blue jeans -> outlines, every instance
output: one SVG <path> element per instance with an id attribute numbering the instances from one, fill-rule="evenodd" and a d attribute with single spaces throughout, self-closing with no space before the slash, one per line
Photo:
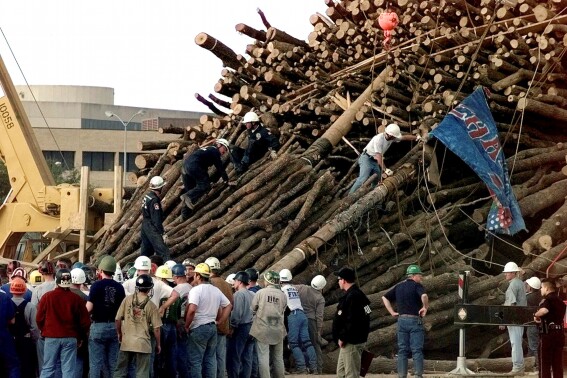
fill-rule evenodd
<path id="1" fill-rule="evenodd" d="M 349 195 L 353 193 L 373 174 L 381 175 L 381 169 L 376 160 L 365 152 L 363 152 L 360 156 L 358 160 L 359 166 L 359 175 L 349 192 Z"/>
<path id="2" fill-rule="evenodd" d="M 217 378 L 225 378 L 226 374 L 226 365 L 227 339 L 226 335 L 217 334 L 216 357 L 217 361 Z"/>
<path id="3" fill-rule="evenodd" d="M 524 362 L 522 344 L 522 340 L 524 328 L 521 326 L 508 326 L 508 332 L 511 345 L 512 351 L 511 355 L 513 368 L 514 371 L 524 369 Z"/>
<path id="4" fill-rule="evenodd" d="M 61 362 L 61 369 L 64 374 L 75 371 L 77 348 L 77 338 L 45 338 L 44 351 L 44 358 L 43 367 L 41 373 L 41 378 L 51 378 L 56 376 L 56 368 L 57 362 Z"/>
<path id="5" fill-rule="evenodd" d="M 20 367 L 20 362 L 17 355 L 13 337 L 7 331 L 0 331 L 0 361 L 3 365 L 4 370 L 7 378 L 18 378 L 21 376 Z M 22 361 L 22 365 L 26 363 L 25 361 Z"/>
<path id="6" fill-rule="evenodd" d="M 295 360 L 296 368 L 299 372 L 305 371 L 308 364 L 309 368 L 312 372 L 317 372 L 317 359 L 315 350 L 311 342 L 308 329 L 308 321 L 305 313 L 301 310 L 292 310 L 288 317 L 288 341 Z"/>
<path id="7" fill-rule="evenodd" d="M 423 362 L 424 358 L 423 354 L 424 336 L 424 329 L 422 319 L 417 317 L 407 317 L 399 316 L 397 323 L 398 353 L 397 367 L 398 371 L 398 377 L 407 377 L 408 369 L 408 359 L 411 353 L 413 359 L 415 372 L 414 373 L 416 377 L 422 377 L 423 373 Z"/>
<path id="8" fill-rule="evenodd" d="M 535 365 L 537 368 L 538 364 L 538 355 L 539 335 L 539 331 L 537 326 L 528 326 L 530 327 L 526 327 L 526 332 L 528 344 L 528 356 L 535 356 Z"/>
<path id="9" fill-rule="evenodd" d="M 215 322 L 199 326 L 191 330 L 188 336 L 188 348 L 189 360 L 191 367 L 191 378 L 216 378 L 217 370 L 216 348 L 217 340 L 217 332 Z"/>
<path id="10" fill-rule="evenodd" d="M 177 370 L 178 378 L 190 378 L 190 368 L 188 351 L 187 346 L 188 340 L 188 336 L 185 330 L 178 330 L 178 336 L 177 359 Z"/>
<path id="11" fill-rule="evenodd" d="M 88 343 L 89 351 L 89 378 L 100 378 L 100 370 L 102 369 L 106 378 L 112 375 L 116 369 L 119 349 L 119 344 L 115 324 L 114 322 L 102 323 L 93 322 L 91 325 Z"/>
<path id="12" fill-rule="evenodd" d="M 243 324 L 234 329 L 232 336 L 228 339 L 227 356 L 227 366 L 228 378 L 250 378 L 252 369 L 252 356 L 254 349 L 254 339 L 249 334 L 252 322 L 247 324 Z"/>
<path id="13" fill-rule="evenodd" d="M 161 326 L 161 334 L 160 338 L 161 342 L 161 351 L 158 356 L 159 362 L 158 364 L 161 375 L 174 378 L 177 370 L 177 333 L 176 324 L 170 323 L 166 323 Z"/>

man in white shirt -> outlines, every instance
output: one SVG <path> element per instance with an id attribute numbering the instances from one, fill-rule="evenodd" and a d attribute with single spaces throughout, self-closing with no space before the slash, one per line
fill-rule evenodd
<path id="1" fill-rule="evenodd" d="M 364 149 L 358 160 L 359 166 L 359 176 L 351 188 L 348 194 L 352 194 L 373 174 L 380 176 L 384 173 L 387 175 L 393 174 L 389 169 L 386 169 L 383 158 L 384 155 L 393 142 L 406 141 L 419 141 L 423 139 L 418 135 L 402 135 L 398 124 L 389 124 L 386 128 L 384 132 L 373 137 Z"/>
<path id="2" fill-rule="evenodd" d="M 227 320 L 232 307 L 227 297 L 216 287 L 209 283 L 209 279 L 211 272 L 209 265 L 202 263 L 196 266 L 193 284 L 194 286 L 189 293 L 189 298 L 186 316 L 185 329 L 189 333 L 187 346 L 192 378 L 216 378 L 217 374 L 216 359 L 216 353 L 217 331 L 216 324 L 221 323 Z"/>

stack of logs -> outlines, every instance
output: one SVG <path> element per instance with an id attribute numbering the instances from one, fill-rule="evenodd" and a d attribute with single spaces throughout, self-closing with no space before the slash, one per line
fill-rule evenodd
<path id="1" fill-rule="evenodd" d="M 507 261 L 515 261 L 525 269 L 524 279 L 533 275 L 559 277 L 567 273 L 567 261 L 562 254 L 567 247 L 567 181 L 565 165 L 567 136 L 560 125 L 567 121 L 567 20 L 565 0 L 532 1 L 454 0 L 431 1 L 399 0 L 389 3 L 400 19 L 388 52 L 382 47 L 383 35 L 376 21 L 389 2 L 382 0 L 325 1 L 328 11 L 309 17 L 314 29 L 304 41 L 270 25 L 266 16 L 260 15 L 266 31 L 238 23 L 236 30 L 253 38 L 242 56 L 206 33 L 197 34 L 195 42 L 221 59 L 225 67 L 212 95 L 196 97 L 215 114 L 202 116 L 200 126 L 165 130 L 183 135 L 160 155 L 143 154 L 139 163 L 145 176 L 162 175 L 166 180 L 163 202 L 167 217 L 165 223 L 172 255 L 177 261 L 190 257 L 202 261 L 211 255 L 221 259 L 225 275 L 253 266 L 260 270 L 290 268 L 297 282 L 308 282 L 316 273 L 327 276 L 324 337 L 331 341 L 331 322 L 340 293 L 333 271 L 346 264 L 356 268 L 358 283 L 372 300 L 371 330 L 367 347 L 377 355 L 370 371 L 388 373 L 395 370 L 395 322 L 381 304 L 381 294 L 403 278 L 407 264 L 418 263 L 426 273 L 424 282 L 432 303 L 425 321 L 427 370 L 448 371 L 455 367 L 458 339 L 452 311 L 457 301 L 457 271 L 471 270 L 470 303 L 501 304 L 506 286 L 500 271 Z M 483 227 L 491 202 L 485 185 L 461 162 L 433 140 L 426 146 L 401 143 L 388 150 L 386 163 L 396 174 L 375 187 L 366 184 L 353 195 L 345 195 L 357 174 L 356 155 L 384 124 L 397 122 L 405 132 L 424 135 L 441 121 L 448 111 L 479 84 L 493 92 L 488 102 L 497 122 L 514 189 L 529 232 L 521 232 L 513 237 L 497 235 L 487 241 Z M 241 146 L 247 138 L 239 124 L 242 115 L 253 109 L 262 114 L 263 123 L 280 136 L 282 147 L 275 162 L 264 158 L 238 179 L 238 189 L 215 185 L 186 222 L 179 222 L 181 185 L 179 178 L 183 155 L 219 136 Z M 95 251 L 94 260 L 109 252 L 123 263 L 133 260 L 139 252 L 141 219 L 138 206 L 147 186 L 143 179 L 118 220 L 105 235 Z M 473 327 L 467 334 L 467 356 L 472 369 L 510 371 L 511 361 L 494 359 L 509 356 L 507 336 L 493 328 Z M 326 371 L 333 372 L 338 351 L 332 341 L 325 349 Z M 440 174 L 440 187 L 427 182 L 434 173 L 434 157 Z M 164 144 L 140 144 L 140 150 L 164 148 Z M 226 162 L 230 177 L 236 178 L 232 165 Z"/>

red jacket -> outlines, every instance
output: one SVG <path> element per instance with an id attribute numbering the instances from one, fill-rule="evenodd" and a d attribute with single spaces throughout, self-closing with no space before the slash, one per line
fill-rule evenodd
<path id="1" fill-rule="evenodd" d="M 85 340 L 88 334 L 91 322 L 86 308 L 85 301 L 76 294 L 67 289 L 56 287 L 55 289 L 44 294 L 41 299 L 38 306 L 36 318 L 37 324 L 43 337 L 56 338 L 63 338 L 74 337 L 80 340 Z"/>

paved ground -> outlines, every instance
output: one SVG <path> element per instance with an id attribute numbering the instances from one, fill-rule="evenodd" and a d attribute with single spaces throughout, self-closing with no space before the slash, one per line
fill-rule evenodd
<path id="1" fill-rule="evenodd" d="M 481 378 L 512 377 L 525 377 L 527 378 L 536 377 L 539 375 L 536 373 L 527 373 L 521 376 L 519 376 L 508 374 L 495 374 L 479 373 L 468 377 Z M 335 378 L 336 375 L 295 375 L 286 375 L 286 377 L 293 378 Z M 397 378 L 397 374 L 367 374 L 365 378 Z M 427 373 L 423 376 L 427 378 L 432 378 L 441 377 L 446 378 L 450 376 L 446 373 Z M 453 377 L 459 377 L 456 375 L 450 375 Z"/>

